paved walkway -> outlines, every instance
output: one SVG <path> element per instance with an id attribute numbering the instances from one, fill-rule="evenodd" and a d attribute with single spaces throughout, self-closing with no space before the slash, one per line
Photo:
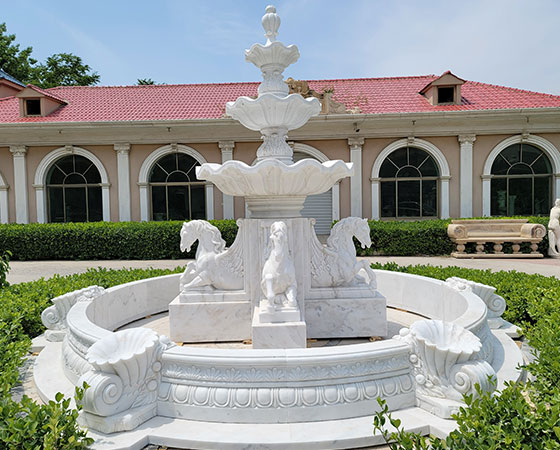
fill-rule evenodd
<path id="1" fill-rule="evenodd" d="M 44 278 L 50 278 L 56 274 L 65 275 L 84 272 L 89 268 L 101 267 L 110 269 L 131 268 L 157 268 L 170 269 L 186 265 L 189 260 L 117 260 L 105 261 L 98 260 L 92 261 L 14 261 L 10 263 L 11 269 L 7 277 L 8 281 L 13 284 Z M 538 273 L 543 275 L 560 277 L 560 259 L 545 258 L 541 259 L 457 259 L 445 256 L 433 257 L 380 257 L 367 257 L 368 261 L 381 263 L 394 262 L 400 265 L 411 265 L 424 264 L 436 266 L 455 266 L 478 269 L 491 269 L 492 271 L 513 270 L 529 273 Z"/>

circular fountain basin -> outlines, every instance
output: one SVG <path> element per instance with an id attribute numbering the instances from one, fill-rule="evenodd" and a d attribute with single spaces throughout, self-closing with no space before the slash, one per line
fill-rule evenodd
<path id="1" fill-rule="evenodd" d="M 275 349 L 266 350 L 174 345 L 164 350 L 161 359 L 161 379 L 157 396 L 157 416 L 178 420 L 240 424 L 301 424 L 323 421 L 342 424 L 344 420 L 371 416 L 379 407 L 376 399 L 383 398 L 392 410 L 418 410 L 408 343 L 388 337 L 380 341 L 330 347 L 279 350 Z M 178 295 L 179 274 L 132 282 L 111 288 L 92 301 L 75 303 L 67 315 L 68 333 L 61 346 L 62 364 L 66 382 L 75 385 L 81 376 L 92 368 L 87 359 L 88 349 L 100 340 L 114 335 L 115 330 L 151 315 L 167 311 L 169 301 Z M 453 323 L 474 334 L 481 342 L 481 352 L 499 374 L 505 363 L 505 355 L 513 346 L 501 344 L 488 327 L 487 307 L 481 298 L 468 290 L 460 291 L 441 281 L 414 275 L 384 271 L 375 271 L 379 291 L 386 296 L 388 306 L 398 311 L 407 311 L 421 317 Z M 42 383 L 39 375 L 38 386 L 41 396 L 46 400 L 56 393 L 56 387 Z M 508 367 L 506 376 L 499 377 L 501 385 L 507 379 L 516 379 L 520 373 Z M 519 362 L 520 356 L 510 355 L 510 366 Z"/>

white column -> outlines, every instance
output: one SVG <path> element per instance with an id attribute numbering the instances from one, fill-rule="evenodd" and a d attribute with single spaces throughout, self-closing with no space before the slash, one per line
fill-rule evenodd
<path id="1" fill-rule="evenodd" d="M 110 210 L 110 183 L 102 183 L 101 185 L 102 191 L 102 195 L 103 221 L 107 222 L 111 221 Z"/>
<path id="2" fill-rule="evenodd" d="M 470 135 L 459 135 L 458 140 L 460 144 L 460 217 L 465 218 L 469 218 L 473 216 L 472 199 L 473 185 L 472 187 L 473 173 L 473 144 L 476 139 L 476 135 L 472 134 Z"/>
<path id="3" fill-rule="evenodd" d="M 445 219 L 449 218 L 449 184 L 450 176 L 440 176 L 441 190 L 441 209 L 440 218 Z"/>
<path id="4" fill-rule="evenodd" d="M 149 204 L 148 193 L 149 189 L 148 187 L 148 183 L 138 183 L 139 188 L 140 204 L 140 217 L 141 221 L 150 221 L 149 214 Z"/>
<path id="5" fill-rule="evenodd" d="M 486 217 L 491 215 L 491 179 L 490 175 L 483 175 L 482 178 L 482 216 Z"/>
<path id="6" fill-rule="evenodd" d="M 45 194 L 45 185 L 34 185 L 33 186 L 35 190 L 36 200 L 37 222 L 40 223 L 46 223 L 47 221 L 46 213 L 47 209 L 47 206 Z"/>
<path id="7" fill-rule="evenodd" d="M 554 185 L 555 192 L 553 202 L 555 198 L 560 198 L 560 173 L 556 173 L 554 177 L 555 181 L 555 187 Z"/>
<path id="8" fill-rule="evenodd" d="M 118 179 L 117 183 L 118 189 L 119 215 L 119 221 L 131 221 L 131 203 L 130 180 L 130 171 L 129 162 L 130 144 L 126 143 L 122 143 L 120 144 L 114 144 L 114 149 L 117 155 L 117 169 Z"/>
<path id="9" fill-rule="evenodd" d="M 16 223 L 29 223 L 27 180 L 26 154 L 28 149 L 27 146 L 21 145 L 15 145 L 10 147 L 10 150 L 13 156 L 14 174 L 14 185 L 16 214 Z"/>
<path id="10" fill-rule="evenodd" d="M 207 220 L 213 220 L 214 218 L 214 185 L 211 183 L 209 183 L 205 185 L 205 189 Z"/>
<path id="11" fill-rule="evenodd" d="M 332 188 L 332 220 L 335 221 L 340 220 L 340 182 L 337 182 Z"/>
<path id="12" fill-rule="evenodd" d="M 235 142 L 233 141 L 219 141 L 218 144 L 221 150 L 222 160 L 222 164 L 228 161 L 233 159 L 233 153 Z M 223 219 L 234 219 L 234 200 L 233 196 L 229 195 L 223 194 Z"/>
<path id="13" fill-rule="evenodd" d="M 364 138 L 348 138 L 348 144 L 350 147 L 350 160 L 353 164 L 354 172 L 350 179 L 351 203 L 351 216 L 356 217 L 362 217 L 362 147 L 364 143 Z"/>
<path id="14" fill-rule="evenodd" d="M 372 216 L 372 220 L 379 220 L 380 218 L 379 192 L 380 186 L 380 178 L 371 178 L 371 194 Z"/>
<path id="15" fill-rule="evenodd" d="M 9 186 L 7 185 L 0 185 L 0 223 L 8 223 L 8 192 Z"/>

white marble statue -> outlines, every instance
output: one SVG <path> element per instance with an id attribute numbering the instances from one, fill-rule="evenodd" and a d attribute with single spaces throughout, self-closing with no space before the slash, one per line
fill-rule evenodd
<path id="1" fill-rule="evenodd" d="M 560 198 L 557 198 L 554 205 L 550 212 L 550 219 L 548 225 L 548 230 L 549 246 L 548 253 L 550 257 L 556 258 L 560 258 Z"/>
<path id="2" fill-rule="evenodd" d="M 353 235 L 357 238 L 363 248 L 371 246 L 370 229 L 366 218 L 348 217 L 337 222 L 332 229 L 326 245 L 322 246 L 318 241 L 312 246 L 311 270 L 312 274 L 312 287 L 332 287 L 344 285 L 360 285 L 367 284 L 374 289 L 376 288 L 375 275 L 367 260 L 356 260 L 356 251 L 353 240 Z"/>
<path id="3" fill-rule="evenodd" d="M 244 271 L 241 246 L 237 245 L 237 240 L 228 250 L 218 228 L 203 220 L 193 220 L 183 224 L 180 234 L 181 238 L 180 245 L 181 251 L 189 251 L 194 242 L 198 240 L 198 246 L 196 254 L 196 260 L 188 264 L 180 280 L 180 291 L 199 288 L 226 290 L 237 290 L 243 288 Z"/>
<path id="4" fill-rule="evenodd" d="M 280 220 L 272 224 L 270 230 L 270 238 L 268 255 L 262 270 L 261 288 L 264 294 L 266 301 L 261 302 L 261 309 L 271 313 L 285 309 L 297 309 L 297 285 L 294 264 L 289 250 L 288 241 L 288 230 L 286 224 Z"/>

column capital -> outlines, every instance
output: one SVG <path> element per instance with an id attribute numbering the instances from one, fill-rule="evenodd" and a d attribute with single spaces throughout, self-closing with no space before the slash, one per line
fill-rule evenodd
<path id="1" fill-rule="evenodd" d="M 458 135 L 458 140 L 460 144 L 466 143 L 471 144 L 473 144 L 476 140 L 476 135 L 474 134 L 460 134 L 462 135 Z"/>
<path id="2" fill-rule="evenodd" d="M 350 137 L 352 138 L 348 138 L 348 145 L 353 149 L 361 148 L 363 145 L 365 141 L 366 140 L 362 137 Z"/>
<path id="3" fill-rule="evenodd" d="M 113 145 L 115 151 L 119 154 L 128 154 L 130 151 L 131 147 L 130 143 L 117 143 Z"/>
<path id="4" fill-rule="evenodd" d="M 219 141 L 218 144 L 219 148 L 223 151 L 233 151 L 233 150 L 235 146 L 235 141 L 231 140 L 227 140 L 223 141 Z"/>
<path id="5" fill-rule="evenodd" d="M 28 150 L 28 146 L 24 145 L 10 145 L 10 151 L 13 155 L 14 157 L 17 156 L 25 156 Z"/>

